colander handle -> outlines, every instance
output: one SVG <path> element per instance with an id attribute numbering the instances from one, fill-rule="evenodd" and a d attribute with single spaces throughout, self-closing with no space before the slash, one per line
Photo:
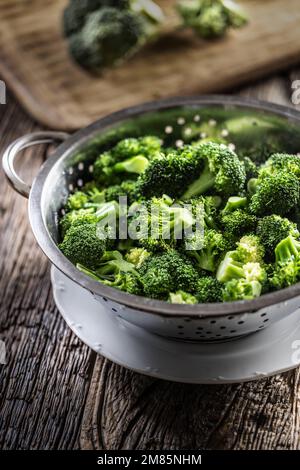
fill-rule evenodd
<path id="1" fill-rule="evenodd" d="M 31 186 L 22 180 L 15 170 L 15 160 L 19 152 L 33 145 L 48 143 L 64 142 L 69 137 L 69 133 L 50 131 L 41 131 L 28 134 L 15 140 L 6 150 L 3 155 L 2 162 L 4 172 L 8 180 L 14 189 L 23 196 L 27 198 L 29 197 Z"/>

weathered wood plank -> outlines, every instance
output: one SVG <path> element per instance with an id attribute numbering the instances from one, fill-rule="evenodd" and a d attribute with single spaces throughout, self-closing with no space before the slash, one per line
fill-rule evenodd
<path id="1" fill-rule="evenodd" d="M 0 251 L 0 288 L 1 296 L 0 319 L 0 338 L 5 341 L 7 352 L 7 366 L 0 365 L 0 447 L 4 449 L 69 448 L 78 448 L 78 435 L 80 427 L 82 411 L 90 376 L 91 366 L 94 360 L 93 355 L 70 331 L 56 309 L 52 297 L 48 263 L 35 242 L 29 226 L 27 214 L 27 202 L 6 185 L 2 171 L 0 177 L 2 192 L 0 207 L 1 218 L 0 223 L 1 236 Z M 15 138 L 38 128 L 36 124 L 22 111 L 10 95 L 7 106 L 0 106 L 1 151 Z M 29 181 L 37 171 L 43 159 L 45 148 L 26 151 L 22 157 L 23 176 Z"/>

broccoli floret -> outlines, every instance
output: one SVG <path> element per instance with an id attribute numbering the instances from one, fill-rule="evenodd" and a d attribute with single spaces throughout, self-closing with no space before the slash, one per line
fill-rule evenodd
<path id="1" fill-rule="evenodd" d="M 81 210 L 67 212 L 60 220 L 60 228 L 62 239 L 68 230 L 71 226 L 76 224 L 77 226 L 82 224 L 89 223 L 97 223 L 98 218 L 95 214 L 93 209 L 79 209 Z"/>
<path id="2" fill-rule="evenodd" d="M 299 237 L 299 233 L 296 224 L 292 222 L 286 218 L 283 218 L 277 215 L 271 215 L 260 219 L 257 225 L 257 230 L 256 232 L 260 239 L 263 246 L 264 246 L 266 254 L 269 258 L 274 258 L 274 250 L 278 243 L 289 235 L 291 235 L 296 238 Z"/>
<path id="3" fill-rule="evenodd" d="M 299 181 L 294 174 L 286 172 L 281 172 L 265 177 L 259 177 L 256 181 L 250 180 L 251 184 L 250 190 L 255 191 L 251 199 L 249 207 L 249 211 L 253 214 L 258 216 L 262 216 L 275 214 L 283 216 L 298 205 L 300 196 L 300 186 Z"/>
<path id="4" fill-rule="evenodd" d="M 171 250 L 162 254 L 155 254 L 147 258 L 139 270 L 144 290 L 145 295 L 151 298 L 163 299 L 167 299 L 170 293 L 179 290 L 183 290 L 190 293 L 194 293 L 198 277 L 198 273 L 189 260 L 184 255 L 180 255 L 176 250 Z"/>
<path id="5" fill-rule="evenodd" d="M 197 283 L 196 287 L 196 291 L 195 295 L 199 303 L 213 303 L 222 302 L 222 285 L 216 278 L 208 276 L 200 278 Z"/>
<path id="6" fill-rule="evenodd" d="M 139 269 L 147 258 L 150 256 L 150 252 L 143 248 L 142 248 L 137 247 L 133 248 L 126 254 L 125 259 L 129 262 L 133 264 L 137 269 Z"/>
<path id="7" fill-rule="evenodd" d="M 161 154 L 153 159 L 143 174 L 140 175 L 137 182 L 138 189 L 142 196 L 148 199 L 154 196 L 158 197 L 167 194 L 171 197 L 178 197 L 181 193 L 183 188 L 187 187 L 191 179 L 191 175 L 195 174 L 199 174 L 201 168 L 203 164 L 196 156 L 197 153 L 195 149 L 191 147 L 184 147 L 182 150 L 174 151 L 167 153 L 167 155 Z"/>
<path id="8" fill-rule="evenodd" d="M 120 290 L 125 291 L 131 294 L 138 295 L 143 295 L 143 289 L 142 285 L 139 280 L 137 273 L 129 270 L 126 272 L 116 269 L 114 274 L 113 274 L 108 278 L 98 274 L 98 272 L 94 270 L 91 270 L 80 264 L 77 264 L 77 268 L 82 272 L 90 277 L 95 280 L 100 282 L 105 285 L 116 288 Z"/>
<path id="9" fill-rule="evenodd" d="M 122 161 L 132 157 L 141 155 L 151 160 L 155 154 L 161 152 L 161 141 L 158 137 L 154 136 L 145 136 L 138 138 L 127 138 L 122 140 L 114 147 L 112 151 L 113 155 L 117 161 Z"/>
<path id="10" fill-rule="evenodd" d="M 185 26 L 193 28 L 200 37 L 207 38 L 214 38 L 223 36 L 230 27 L 239 28 L 247 23 L 247 18 L 240 8 L 234 1 L 228 0 L 181 0 L 178 4 L 178 11 L 182 18 Z"/>
<path id="11" fill-rule="evenodd" d="M 136 182 L 131 180 L 126 180 L 121 183 L 122 184 L 110 186 L 105 190 L 105 200 L 108 201 L 114 201 L 112 200 L 119 201 L 120 196 L 121 197 L 127 197 L 127 203 L 130 205 L 135 202 L 138 198 L 138 194 L 136 188 Z"/>
<path id="12" fill-rule="evenodd" d="M 151 251 L 158 251 L 168 249 L 176 244 L 177 240 L 182 240 L 183 236 L 183 232 L 192 227 L 194 223 L 193 215 L 187 208 L 176 205 L 172 205 L 173 201 L 167 195 L 160 198 L 153 198 L 147 202 L 142 211 L 138 211 L 137 217 L 132 218 L 135 226 L 138 220 L 139 231 L 137 237 L 140 245 Z"/>
<path id="13" fill-rule="evenodd" d="M 204 165 L 200 174 L 199 178 L 192 183 L 183 194 L 183 199 L 187 200 L 204 193 L 214 188 L 216 192 L 225 197 L 227 197 L 233 194 L 238 194 L 242 192 L 246 181 L 246 177 L 244 165 L 239 159 L 237 155 L 225 145 L 208 142 L 195 147 L 195 160 L 202 160 Z"/>
<path id="14" fill-rule="evenodd" d="M 200 196 L 192 199 L 189 203 L 191 206 L 192 213 L 194 218 L 197 222 L 203 221 L 203 226 L 207 228 L 211 228 L 216 229 L 217 227 L 216 223 L 217 215 L 217 211 L 220 206 L 222 202 L 221 198 L 218 196 Z"/>
<path id="15" fill-rule="evenodd" d="M 138 139 L 125 139 L 121 141 L 109 151 L 105 152 L 98 157 L 94 164 L 94 176 L 98 185 L 111 184 L 122 184 L 123 175 L 131 174 L 131 177 L 143 173 L 147 167 L 151 159 L 155 157 L 160 147 L 160 141 L 155 137 L 150 136 Z"/>
<path id="16" fill-rule="evenodd" d="M 106 248 L 108 242 L 103 238 L 99 238 L 97 228 L 97 224 L 84 223 L 79 225 L 72 225 L 66 233 L 62 243 L 58 246 L 64 254 L 71 262 L 75 264 L 79 263 L 91 269 L 93 269 L 98 266 Z"/>
<path id="17" fill-rule="evenodd" d="M 69 210 L 76 210 L 83 209 L 88 201 L 88 195 L 81 191 L 76 191 L 75 193 L 70 195 L 68 198 L 66 205 L 66 209 Z"/>
<path id="18" fill-rule="evenodd" d="M 238 259 L 244 264 L 249 263 L 263 263 L 263 260 L 265 252 L 264 248 L 258 236 L 252 234 L 243 236 L 237 244 L 237 248 L 236 251 Z"/>
<path id="19" fill-rule="evenodd" d="M 196 235 L 189 240 L 187 254 L 194 259 L 198 267 L 207 271 L 214 272 L 217 270 L 218 265 L 220 258 L 225 252 L 229 247 L 227 239 L 225 238 L 223 234 L 213 229 L 205 229 L 204 232 L 204 236 L 200 233 L 194 234 Z"/>
<path id="20" fill-rule="evenodd" d="M 173 304 L 196 304 L 197 302 L 197 298 L 191 294 L 181 290 L 174 293 L 171 293 L 170 292 L 168 301 Z"/>
<path id="21" fill-rule="evenodd" d="M 223 301 L 248 300 L 260 296 L 263 286 L 267 279 L 266 271 L 260 263 L 254 262 L 244 263 L 238 260 L 236 252 L 229 252 L 221 263 L 217 273 L 217 279 L 224 284 L 223 293 Z"/>
<path id="22" fill-rule="evenodd" d="M 96 71 L 104 67 L 112 65 L 137 51 L 144 43 L 152 38 L 157 34 L 160 24 L 164 18 L 161 10 L 152 0 L 102 0 L 85 0 L 81 1 L 71 1 L 70 5 L 65 9 L 63 22 L 65 35 L 69 41 L 69 48 L 71 56 L 82 66 L 91 70 Z"/>
<path id="23" fill-rule="evenodd" d="M 257 220 L 256 216 L 250 214 L 245 211 L 239 209 L 226 215 L 222 215 L 220 220 L 222 225 L 224 229 L 224 232 L 228 238 L 238 238 L 242 237 L 244 233 L 250 233 L 255 231 Z"/>
<path id="24" fill-rule="evenodd" d="M 290 235 L 278 243 L 275 249 L 275 256 L 276 260 L 275 267 L 273 274 L 270 280 L 270 284 L 276 289 L 280 289 L 294 284 L 300 280 L 300 259 L 299 255 L 300 247 L 300 242 Z"/>
<path id="25" fill-rule="evenodd" d="M 262 287 L 261 283 L 255 280 L 251 281 L 244 279 L 233 279 L 224 285 L 223 292 L 223 299 L 225 302 L 229 301 L 250 300 L 258 297 L 261 295 Z"/>
<path id="26" fill-rule="evenodd" d="M 258 168 L 255 162 L 247 156 L 241 157 L 245 167 L 246 177 L 246 181 L 249 181 L 250 179 L 257 178 L 258 174 Z"/>
<path id="27" fill-rule="evenodd" d="M 299 179 L 300 175 L 300 158 L 298 155 L 282 154 L 278 153 L 272 155 L 266 162 L 262 167 L 259 172 L 261 175 L 266 176 L 272 175 L 284 171 L 294 173 Z"/>

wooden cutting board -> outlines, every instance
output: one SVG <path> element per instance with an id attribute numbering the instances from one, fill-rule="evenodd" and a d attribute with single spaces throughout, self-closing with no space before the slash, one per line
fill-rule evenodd
<path id="1" fill-rule="evenodd" d="M 242 29 L 230 32 L 225 39 L 208 42 L 198 39 L 192 32 L 176 29 L 178 22 L 173 7 L 175 1 L 163 0 L 159 2 L 169 16 L 165 29 L 165 34 L 156 45 L 152 45 L 120 67 L 107 71 L 100 77 L 91 76 L 72 63 L 68 55 L 66 43 L 61 34 L 61 15 L 67 0 L 0 0 L 0 74 L 22 103 L 35 118 L 52 128 L 70 130 L 79 128 L 106 114 L 140 102 L 168 96 L 216 92 L 299 61 L 300 55 L 300 0 L 245 0 L 241 2 L 250 17 L 249 25 Z"/>

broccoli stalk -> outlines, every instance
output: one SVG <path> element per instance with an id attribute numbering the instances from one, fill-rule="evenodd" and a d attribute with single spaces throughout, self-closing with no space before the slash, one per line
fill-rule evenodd
<path id="1" fill-rule="evenodd" d="M 184 201 L 205 193 L 213 187 L 219 193 L 224 196 L 229 196 L 233 193 L 239 193 L 243 190 L 246 180 L 246 176 L 244 164 L 240 161 L 237 155 L 225 145 L 208 142 L 195 147 L 195 160 L 203 161 L 204 165 L 199 177 L 187 188 L 182 197 Z"/>
<path id="2" fill-rule="evenodd" d="M 275 249 L 275 255 L 276 263 L 283 263 L 297 257 L 299 255 L 300 245 L 300 241 L 296 240 L 293 236 L 289 235 L 288 237 L 279 242 Z"/>

